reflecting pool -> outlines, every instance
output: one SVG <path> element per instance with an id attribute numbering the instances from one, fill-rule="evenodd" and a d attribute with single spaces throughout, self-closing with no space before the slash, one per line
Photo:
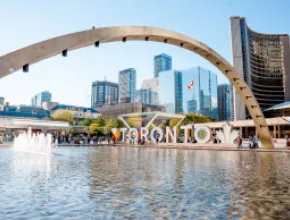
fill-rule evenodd
<path id="1" fill-rule="evenodd" d="M 165 219 L 290 219 L 290 154 L 276 153 L 196 151 L 184 150 L 122 147 L 60 147 L 51 158 L 42 155 L 14 152 L 9 148 L 1 147 L 0 152 L 0 219 Z"/>

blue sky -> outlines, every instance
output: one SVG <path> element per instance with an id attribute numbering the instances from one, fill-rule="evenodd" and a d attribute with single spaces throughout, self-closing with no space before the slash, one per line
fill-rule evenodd
<path id="1" fill-rule="evenodd" d="M 246 17 L 248 25 L 257 32 L 266 33 L 290 33 L 290 24 L 289 20 L 290 8 L 290 0 L 176 0 L 80 0 L 52 0 L 48 1 L 30 0 L 1 0 L 0 24 L 1 28 L 0 41 L 0 56 L 28 45 L 54 37 L 91 28 L 93 26 L 98 27 L 122 25 L 133 25 L 161 27 L 188 35 L 208 45 L 232 63 L 230 38 L 229 21 L 229 16 L 241 16 Z M 49 90 L 52 94 L 53 101 L 57 101 L 61 103 L 90 106 L 90 96 L 91 82 L 97 80 L 103 80 L 105 76 L 110 81 L 117 82 L 119 70 L 132 67 L 137 70 L 137 89 L 141 84 L 142 80 L 153 76 L 153 56 L 162 53 L 166 53 L 173 56 L 173 69 L 185 69 L 199 65 L 209 69 L 218 74 L 219 83 L 226 82 L 225 78 L 215 67 L 199 56 L 180 48 L 164 44 L 149 42 L 120 42 L 101 45 L 97 50 L 92 46 L 74 51 L 69 53 L 67 58 L 57 56 L 32 65 L 28 74 L 20 71 L 0 80 L 0 96 L 4 96 L 11 104 L 30 104 L 30 100 L 33 95 L 44 90 Z"/>

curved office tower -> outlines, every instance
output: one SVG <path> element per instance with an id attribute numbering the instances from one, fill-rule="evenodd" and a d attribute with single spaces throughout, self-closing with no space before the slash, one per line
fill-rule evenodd
<path id="1" fill-rule="evenodd" d="M 239 75 L 244 78 L 245 81 L 251 89 L 257 100 L 262 110 L 266 109 L 276 104 L 290 100 L 290 59 L 289 36 L 286 34 L 261 34 L 250 29 L 247 25 L 245 18 L 239 17 L 230 17 L 231 29 L 232 48 L 233 56 L 233 63 Z M 242 120 L 248 117 L 249 115 L 239 95 L 235 91 L 235 107 L 235 120 Z"/>

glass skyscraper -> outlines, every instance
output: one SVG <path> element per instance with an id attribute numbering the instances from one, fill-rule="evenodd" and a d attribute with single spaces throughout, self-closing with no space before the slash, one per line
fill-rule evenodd
<path id="1" fill-rule="evenodd" d="M 105 104 L 114 104 L 118 103 L 118 85 L 119 84 L 106 81 L 96 81 L 92 83 L 91 102 L 91 107 L 94 108 L 100 107 L 104 105 Z"/>
<path id="2" fill-rule="evenodd" d="M 136 84 L 136 70 L 133 68 L 128 68 L 130 69 L 126 69 L 119 72 L 119 77 L 118 81 L 119 87 L 119 101 L 122 102 L 134 102 L 135 98 Z"/>
<path id="3" fill-rule="evenodd" d="M 188 113 L 192 112 L 199 113 L 207 117 L 210 117 L 217 120 L 218 116 L 217 95 L 217 75 L 208 70 L 199 67 L 189 69 L 180 71 L 173 70 L 160 72 L 159 75 L 159 101 L 160 105 L 164 105 L 167 112 L 176 113 Z M 194 80 L 194 86 L 190 89 L 188 89 L 188 85 Z"/>
<path id="4" fill-rule="evenodd" d="M 220 121 L 224 121 L 224 120 L 228 121 L 230 120 L 234 120 L 234 109 L 233 90 L 233 86 L 231 85 L 225 84 L 222 84 L 218 85 L 218 120 Z"/>
<path id="5" fill-rule="evenodd" d="M 141 87 L 143 89 L 150 89 L 154 92 L 159 93 L 159 79 L 158 77 L 156 78 L 152 78 L 143 80 Z"/>
<path id="6" fill-rule="evenodd" d="M 159 104 L 165 106 L 166 110 L 166 112 L 175 113 L 181 113 L 183 112 L 182 103 L 183 102 L 182 89 L 183 85 L 182 84 L 182 74 L 180 71 L 172 70 L 167 70 L 169 71 L 164 71 L 159 73 Z"/>
<path id="7" fill-rule="evenodd" d="M 183 112 L 186 113 L 192 112 L 199 113 L 207 117 L 210 117 L 216 120 L 218 119 L 217 93 L 217 75 L 209 70 L 200 67 L 191 68 L 186 70 L 182 70 L 182 79 L 183 85 L 182 90 L 183 100 L 182 104 Z M 190 90 L 187 86 L 193 81 L 194 83 L 193 87 Z"/>
<path id="8" fill-rule="evenodd" d="M 51 100 L 52 95 L 51 94 L 49 91 L 44 91 L 40 93 L 39 93 L 32 97 L 31 102 L 31 106 L 40 107 L 42 107 L 42 103 L 45 102 L 50 102 Z"/>
<path id="9" fill-rule="evenodd" d="M 245 18 L 239 17 L 230 17 L 231 29 L 232 48 L 233 56 L 233 63 L 238 75 L 245 80 L 255 96 L 262 110 L 266 109 L 276 104 L 281 103 L 286 101 L 290 101 L 290 57 L 289 36 L 286 34 L 264 34 L 258 33 L 250 29 L 247 25 Z M 249 112 L 245 110 L 245 106 L 239 94 L 235 92 L 234 94 L 235 104 L 235 120 L 242 120 L 249 117 Z"/>
<path id="10" fill-rule="evenodd" d="M 166 54 L 162 53 L 162 54 L 154 56 L 154 77 L 159 77 L 159 72 L 165 71 L 167 70 L 171 70 L 172 68 L 172 57 Z"/>
<path id="11" fill-rule="evenodd" d="M 154 105 L 158 105 L 158 93 L 154 92 L 150 89 L 138 89 L 140 90 L 136 90 L 135 97 L 135 102 L 140 102 L 146 104 Z"/>

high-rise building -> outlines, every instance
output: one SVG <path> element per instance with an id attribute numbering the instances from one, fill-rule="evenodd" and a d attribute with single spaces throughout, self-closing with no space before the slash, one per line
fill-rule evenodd
<path id="1" fill-rule="evenodd" d="M 154 105 L 158 105 L 158 93 L 154 92 L 150 89 L 138 89 L 140 90 L 136 90 L 135 97 L 135 102 L 140 102 L 145 104 Z"/>
<path id="2" fill-rule="evenodd" d="M 290 101 L 290 59 L 289 36 L 286 34 L 264 34 L 258 33 L 250 29 L 247 25 L 245 18 L 241 17 L 230 17 L 233 59 L 233 63 L 238 75 L 245 80 L 255 96 L 262 110 L 266 109 L 276 104 L 281 103 L 286 101 Z M 245 110 L 245 106 L 241 98 L 236 91 L 234 93 L 234 104 L 235 120 L 241 120 L 249 117 L 249 113 Z"/>
<path id="3" fill-rule="evenodd" d="M 166 54 L 162 53 L 162 54 L 154 56 L 154 77 L 159 77 L 159 72 L 165 71 L 167 70 L 171 70 L 172 68 L 172 57 Z"/>
<path id="4" fill-rule="evenodd" d="M 134 102 L 135 98 L 136 84 L 136 70 L 133 68 L 128 68 L 130 69 L 126 69 L 119 72 L 119 78 L 118 82 L 119 86 L 119 101 L 122 102 L 124 101 L 122 100 L 127 100 L 129 102 Z"/>
<path id="5" fill-rule="evenodd" d="M 5 103 L 5 98 L 4 97 L 0 97 L 0 105 L 4 105 Z"/>
<path id="6" fill-rule="evenodd" d="M 157 105 L 159 104 L 159 79 L 157 76 L 156 78 L 152 78 L 143 80 L 142 84 L 141 85 L 141 89 L 147 90 L 151 95 L 152 97 L 152 103 L 150 104 Z"/>
<path id="7" fill-rule="evenodd" d="M 91 103 L 91 107 L 93 108 L 100 107 L 105 104 L 114 104 L 118 103 L 118 84 L 116 83 L 105 81 L 96 81 L 92 83 Z"/>
<path id="8" fill-rule="evenodd" d="M 141 83 L 141 88 L 144 89 L 151 89 L 152 93 L 153 92 L 159 93 L 159 79 L 157 76 L 156 78 L 152 78 L 143 80 L 142 85 Z"/>
<path id="9" fill-rule="evenodd" d="M 207 117 L 210 117 L 217 120 L 218 116 L 217 95 L 217 75 L 209 70 L 199 67 L 195 67 L 186 70 L 182 70 L 182 80 L 183 84 L 182 91 L 183 98 L 182 107 L 184 113 L 191 113 L 189 112 L 199 113 Z M 188 87 L 192 82 L 193 80 L 194 85 L 189 89 Z"/>
<path id="10" fill-rule="evenodd" d="M 224 121 L 224 120 L 228 121 L 230 120 L 234 120 L 234 109 L 233 90 L 233 86 L 231 85 L 225 84 L 222 84 L 218 85 L 218 120 L 220 121 Z"/>
<path id="11" fill-rule="evenodd" d="M 175 113 L 182 113 L 183 111 L 182 105 L 183 101 L 182 90 L 183 85 L 182 84 L 182 72 L 174 70 L 167 70 L 169 71 L 164 71 L 159 73 L 159 104 L 165 106 L 166 110 L 166 112 Z"/>
<path id="12" fill-rule="evenodd" d="M 51 100 L 52 94 L 48 91 L 44 91 L 42 92 L 41 92 L 32 97 L 31 101 L 31 105 L 37 107 L 42 107 L 42 103 L 45 102 L 50 102 Z"/>

